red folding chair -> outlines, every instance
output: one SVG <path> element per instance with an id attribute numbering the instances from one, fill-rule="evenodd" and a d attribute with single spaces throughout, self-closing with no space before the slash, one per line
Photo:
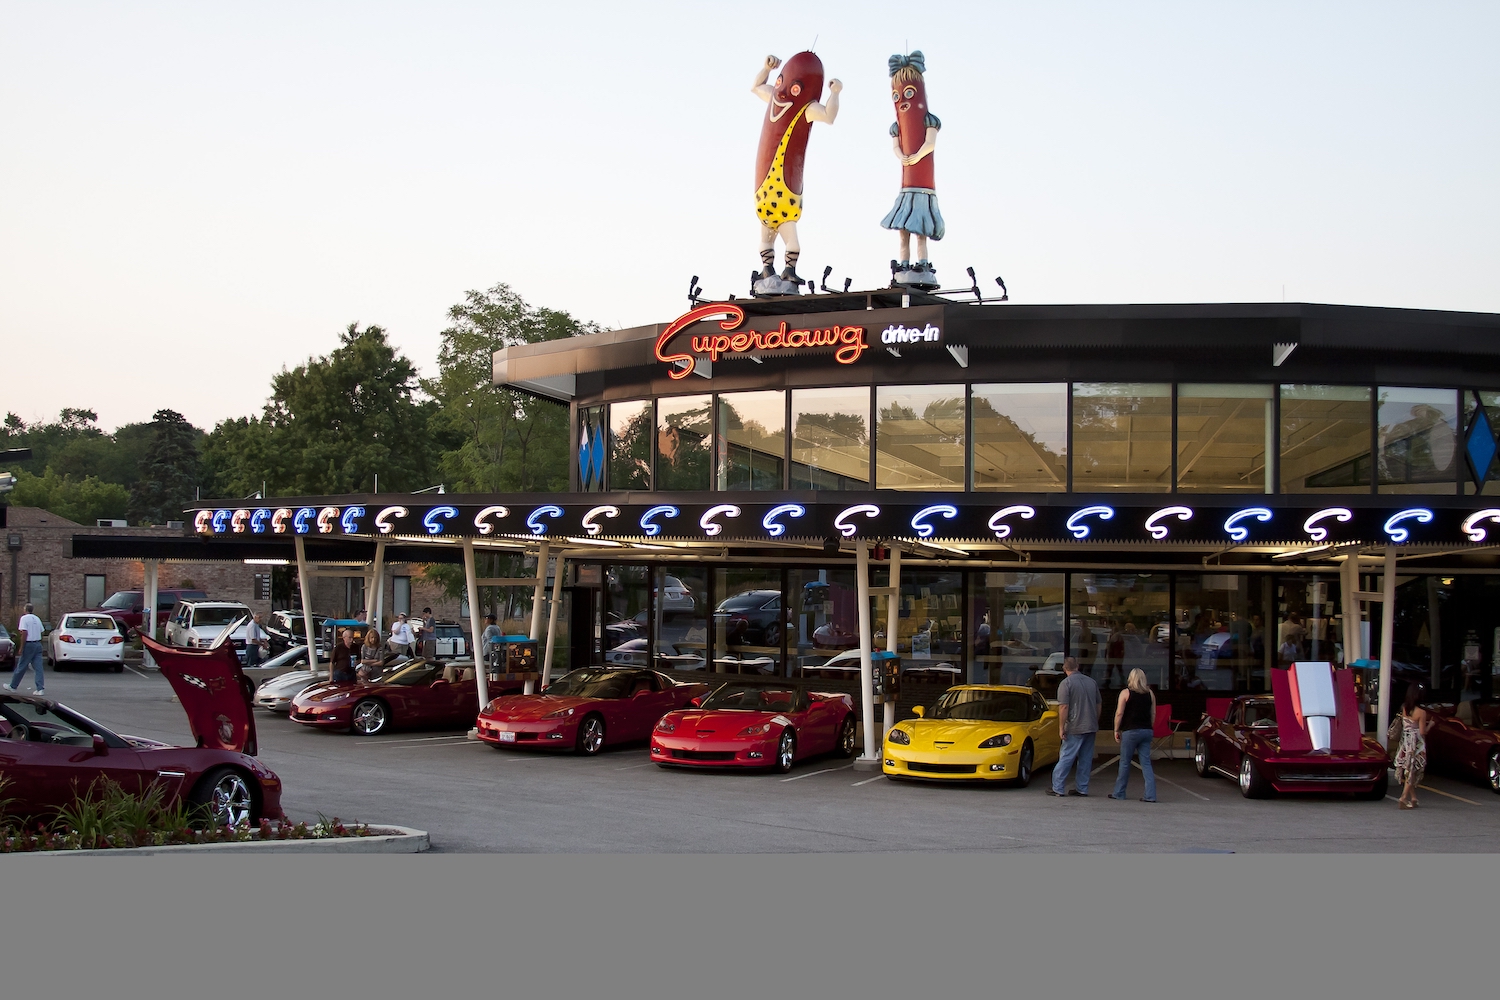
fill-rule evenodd
<path id="1" fill-rule="evenodd" d="M 1175 759 L 1174 737 L 1185 723 L 1185 721 L 1171 718 L 1172 707 L 1168 705 L 1157 704 L 1153 729 L 1152 750 L 1153 757 L 1162 747 L 1162 742 L 1166 741 L 1165 749 L 1169 759 Z"/>
<path id="2" fill-rule="evenodd" d="M 1233 702 L 1233 698 L 1215 697 L 1206 698 L 1205 716 L 1221 720 L 1225 718 Z"/>

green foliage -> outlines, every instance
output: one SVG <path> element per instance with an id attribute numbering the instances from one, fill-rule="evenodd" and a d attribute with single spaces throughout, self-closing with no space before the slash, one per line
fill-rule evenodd
<path id="1" fill-rule="evenodd" d="M 130 519 L 138 523 L 160 524 L 172 519 L 180 519 L 183 509 L 193 501 L 200 470 L 199 445 L 200 432 L 175 410 L 161 409 L 153 414 L 150 436 L 141 464 L 139 477 L 130 491 Z"/>
<path id="2" fill-rule="evenodd" d="M 53 475 L 72 484 L 63 490 L 65 503 L 71 496 L 73 513 L 55 512 L 82 522 L 94 517 L 89 502 L 81 502 L 74 496 L 81 487 L 85 493 L 98 491 L 81 486 L 91 479 L 101 484 L 118 484 L 130 492 L 146 467 L 146 455 L 155 427 L 154 423 L 125 424 L 109 435 L 98 429 L 95 411 L 77 408 L 63 408 L 57 421 L 27 424 L 16 414 L 8 413 L 0 427 L 0 448 L 31 448 L 33 459 L 7 464 L 7 471 L 31 473 L 37 480 Z M 112 490 L 107 508 L 96 516 L 126 517 L 127 506 L 114 503 Z M 191 435 L 196 448 L 204 433 L 183 422 L 184 434 Z M 53 502 L 50 488 L 35 486 L 47 496 L 40 506 Z M 18 499 L 11 495 L 8 502 L 31 505 L 34 501 Z M 188 486 L 187 497 L 191 499 L 194 482 Z"/>
<path id="3" fill-rule="evenodd" d="M 92 525 L 97 518 L 126 518 L 130 495 L 126 487 L 117 483 L 104 482 L 92 476 L 79 479 L 58 474 L 51 468 L 47 468 L 43 476 L 37 476 L 23 470 L 18 472 L 16 484 L 9 496 L 9 503 L 18 506 L 36 506 L 81 524 Z"/>

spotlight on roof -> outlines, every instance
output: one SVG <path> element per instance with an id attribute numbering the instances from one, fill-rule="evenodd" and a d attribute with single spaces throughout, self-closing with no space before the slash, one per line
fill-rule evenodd
<path id="1" fill-rule="evenodd" d="M 1002 295 L 999 301 L 1008 301 L 1008 291 L 1002 277 L 998 276 L 994 279 L 1002 291 Z"/>
<path id="2" fill-rule="evenodd" d="M 702 288 L 698 284 L 699 280 L 699 276 L 693 275 L 690 280 L 689 291 L 688 296 L 690 303 L 694 306 L 698 305 L 702 295 Z"/>
<path id="3" fill-rule="evenodd" d="M 974 267 L 966 268 L 967 273 L 971 279 L 972 286 L 970 290 L 975 297 L 977 303 L 982 303 L 983 297 L 978 285 Z"/>

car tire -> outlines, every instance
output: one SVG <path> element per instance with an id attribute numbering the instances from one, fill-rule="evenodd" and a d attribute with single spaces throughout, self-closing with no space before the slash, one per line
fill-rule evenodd
<path id="1" fill-rule="evenodd" d="M 1488 759 L 1488 780 L 1491 790 L 1500 795 L 1500 748 L 1492 751 Z"/>
<path id="2" fill-rule="evenodd" d="M 1381 801 L 1387 796 L 1389 788 L 1390 774 L 1389 770 L 1383 770 L 1375 785 L 1369 790 L 1360 794 L 1359 798 L 1369 801 Z"/>
<path id="3" fill-rule="evenodd" d="M 1213 775 L 1206 741 L 1200 737 L 1195 739 L 1194 756 L 1194 766 L 1197 773 L 1201 778 L 1209 778 Z"/>
<path id="4" fill-rule="evenodd" d="M 590 714 L 580 722 L 576 739 L 575 750 L 579 755 L 592 756 L 599 754 L 605 745 L 606 731 L 605 723 L 602 717 L 596 714 Z"/>
<path id="5" fill-rule="evenodd" d="M 254 791 L 249 780 L 241 771 L 227 767 L 220 767 L 212 770 L 200 780 L 188 797 L 189 804 L 217 826 L 238 825 L 242 822 L 255 823 L 259 817 Z"/>
<path id="6" fill-rule="evenodd" d="M 778 773 L 787 773 L 791 771 L 795 761 L 796 747 L 796 736 L 790 727 L 784 729 L 778 743 L 778 750 L 773 765 Z"/>
<path id="7" fill-rule="evenodd" d="M 1239 775 L 1239 787 L 1244 797 L 1253 799 L 1266 798 L 1269 792 L 1269 786 L 1252 759 L 1248 754 L 1243 754 L 1241 760 Z"/>
<path id="8" fill-rule="evenodd" d="M 764 630 L 763 641 L 763 645 L 769 647 L 778 647 L 781 643 L 781 629 L 779 625 L 773 623 Z"/>
<path id="9" fill-rule="evenodd" d="M 1028 739 L 1023 745 L 1018 762 L 1018 771 L 1011 784 L 1017 788 L 1024 788 L 1028 786 L 1031 780 L 1034 766 L 1034 749 L 1032 741 Z"/>
<path id="10" fill-rule="evenodd" d="M 351 731 L 361 736 L 375 736 L 387 730 L 390 725 L 390 709 L 383 701 L 373 698 L 368 698 L 356 703 L 351 716 Z"/>
<path id="11" fill-rule="evenodd" d="M 124 663 L 116 664 L 111 666 L 112 671 L 118 674 L 123 673 L 124 669 Z"/>
<path id="12" fill-rule="evenodd" d="M 856 724 L 852 715 L 846 715 L 840 729 L 836 751 L 839 757 L 846 759 L 854 758 L 856 751 Z"/>

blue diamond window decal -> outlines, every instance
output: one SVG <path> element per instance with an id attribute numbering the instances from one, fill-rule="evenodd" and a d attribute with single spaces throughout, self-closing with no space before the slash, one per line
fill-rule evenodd
<path id="1" fill-rule="evenodd" d="M 1497 454 L 1497 447 L 1493 430 L 1484 407 L 1480 406 L 1476 410 L 1466 441 L 1465 448 L 1476 484 L 1481 488 L 1488 477 L 1491 466 Z"/>

